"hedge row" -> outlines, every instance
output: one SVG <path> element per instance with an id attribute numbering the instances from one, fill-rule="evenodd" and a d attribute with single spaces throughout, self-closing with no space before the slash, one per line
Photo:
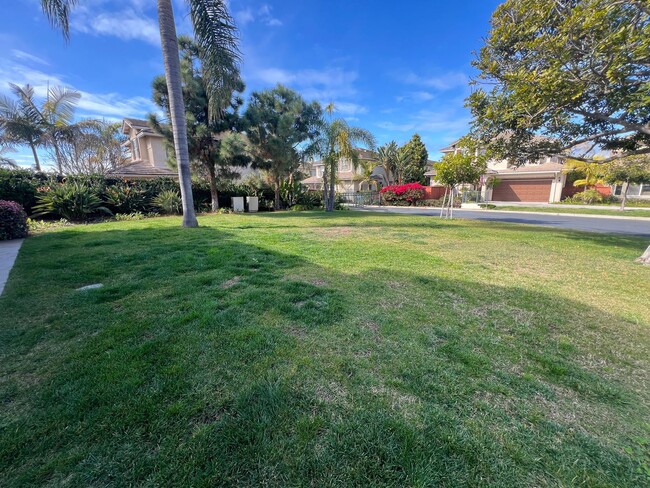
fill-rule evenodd
<path id="1" fill-rule="evenodd" d="M 178 181 L 171 178 L 158 178 L 146 180 L 129 180 L 106 177 L 102 175 L 90 175 L 62 177 L 43 173 L 38 173 L 27 170 L 16 170 L 0 169 L 0 200 L 14 201 L 20 204 L 28 215 L 33 215 L 39 202 L 39 197 L 61 184 L 70 185 L 82 185 L 96 195 L 102 198 L 115 190 L 119 192 L 125 188 L 129 188 L 141 195 L 141 208 L 135 207 L 131 211 L 147 212 L 151 211 L 150 204 L 160 193 L 179 190 Z M 225 184 L 219 188 L 219 207 L 229 207 L 233 196 L 260 196 L 260 210 L 266 210 L 272 207 L 273 193 L 272 189 L 256 189 L 246 185 Z M 208 182 L 194 182 L 193 191 L 195 206 L 198 211 L 209 210 L 211 198 Z M 115 211 L 120 209 L 110 208 Z"/>

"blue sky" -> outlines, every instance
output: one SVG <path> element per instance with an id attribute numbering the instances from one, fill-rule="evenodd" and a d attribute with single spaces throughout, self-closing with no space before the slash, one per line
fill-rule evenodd
<path id="1" fill-rule="evenodd" d="M 244 62 L 242 70 L 248 92 L 271 87 L 280 82 L 300 91 L 306 99 L 335 103 L 342 117 L 373 132 L 380 144 L 393 140 L 404 144 L 416 131 L 421 135 L 433 160 L 441 154 L 437 150 L 467 131 L 470 116 L 462 103 L 469 92 L 468 79 L 475 74 L 471 68 L 472 52 L 479 49 L 487 33 L 491 14 L 499 2 L 495 0 L 444 1 L 330 0 L 229 0 L 230 9 L 239 28 Z M 143 118 L 156 107 L 151 102 L 151 82 L 154 76 L 163 73 L 154 0 L 81 0 L 72 17 L 70 42 L 66 45 L 60 33 L 52 29 L 41 12 L 39 0 L 15 0 L 10 7 L 3 7 L 0 21 L 0 92 L 7 93 L 7 82 L 34 84 L 39 95 L 44 95 L 48 83 L 73 87 L 82 93 L 78 117 L 100 117 L 118 120 L 126 116 Z M 191 26 L 182 0 L 174 0 L 178 32 L 191 33 Z M 21 164 L 31 164 L 28 152 L 22 151 L 14 156 Z"/>

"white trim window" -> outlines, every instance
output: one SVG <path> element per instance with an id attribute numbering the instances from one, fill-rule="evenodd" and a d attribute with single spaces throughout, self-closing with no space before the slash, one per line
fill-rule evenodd
<path id="1" fill-rule="evenodd" d="M 630 184 L 627 193 L 627 197 L 650 197 L 650 183 L 646 183 L 642 184 Z M 616 185 L 613 193 L 617 196 L 621 196 L 623 189 L 623 185 Z"/>
<path id="2" fill-rule="evenodd" d="M 347 172 L 351 171 L 351 162 L 348 158 L 344 158 L 340 160 L 339 165 L 339 171 L 346 172 Z"/>

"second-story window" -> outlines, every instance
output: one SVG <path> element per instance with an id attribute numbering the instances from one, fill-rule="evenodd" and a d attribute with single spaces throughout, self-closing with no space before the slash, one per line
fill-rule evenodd
<path id="1" fill-rule="evenodd" d="M 347 159 L 342 159 L 339 164 L 339 170 L 342 171 L 351 171 L 351 164 L 349 160 Z"/>
<path id="2" fill-rule="evenodd" d="M 310 169 L 310 176 L 312 177 L 316 177 L 317 175 L 317 170 L 315 168 L 311 168 L 313 169 Z"/>

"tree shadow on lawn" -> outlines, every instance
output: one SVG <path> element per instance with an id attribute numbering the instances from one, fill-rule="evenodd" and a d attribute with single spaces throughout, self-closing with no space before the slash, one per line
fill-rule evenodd
<path id="1" fill-rule="evenodd" d="M 13 487 L 29 484 L 236 486 L 354 485 L 411 486 L 525 486 L 586 484 L 592 486 L 640 486 L 634 458 L 622 451 L 628 437 L 639 433 L 648 403 L 623 378 L 638 378 L 640 326 L 568 299 L 514 287 L 485 285 L 467 280 L 451 281 L 432 274 L 397 273 L 378 268 L 366 274 L 334 274 L 299 257 L 240 242 L 235 234 L 208 228 L 188 229 L 155 228 L 93 232 L 66 230 L 27 241 L 3 299 L 1 360 L 0 484 Z M 618 350 L 611 358 L 584 339 L 584 334 L 596 334 L 606 350 L 611 342 Z M 106 287 L 81 294 L 73 289 L 92 282 L 103 282 Z M 620 374 L 584 361 L 594 354 Z"/>

